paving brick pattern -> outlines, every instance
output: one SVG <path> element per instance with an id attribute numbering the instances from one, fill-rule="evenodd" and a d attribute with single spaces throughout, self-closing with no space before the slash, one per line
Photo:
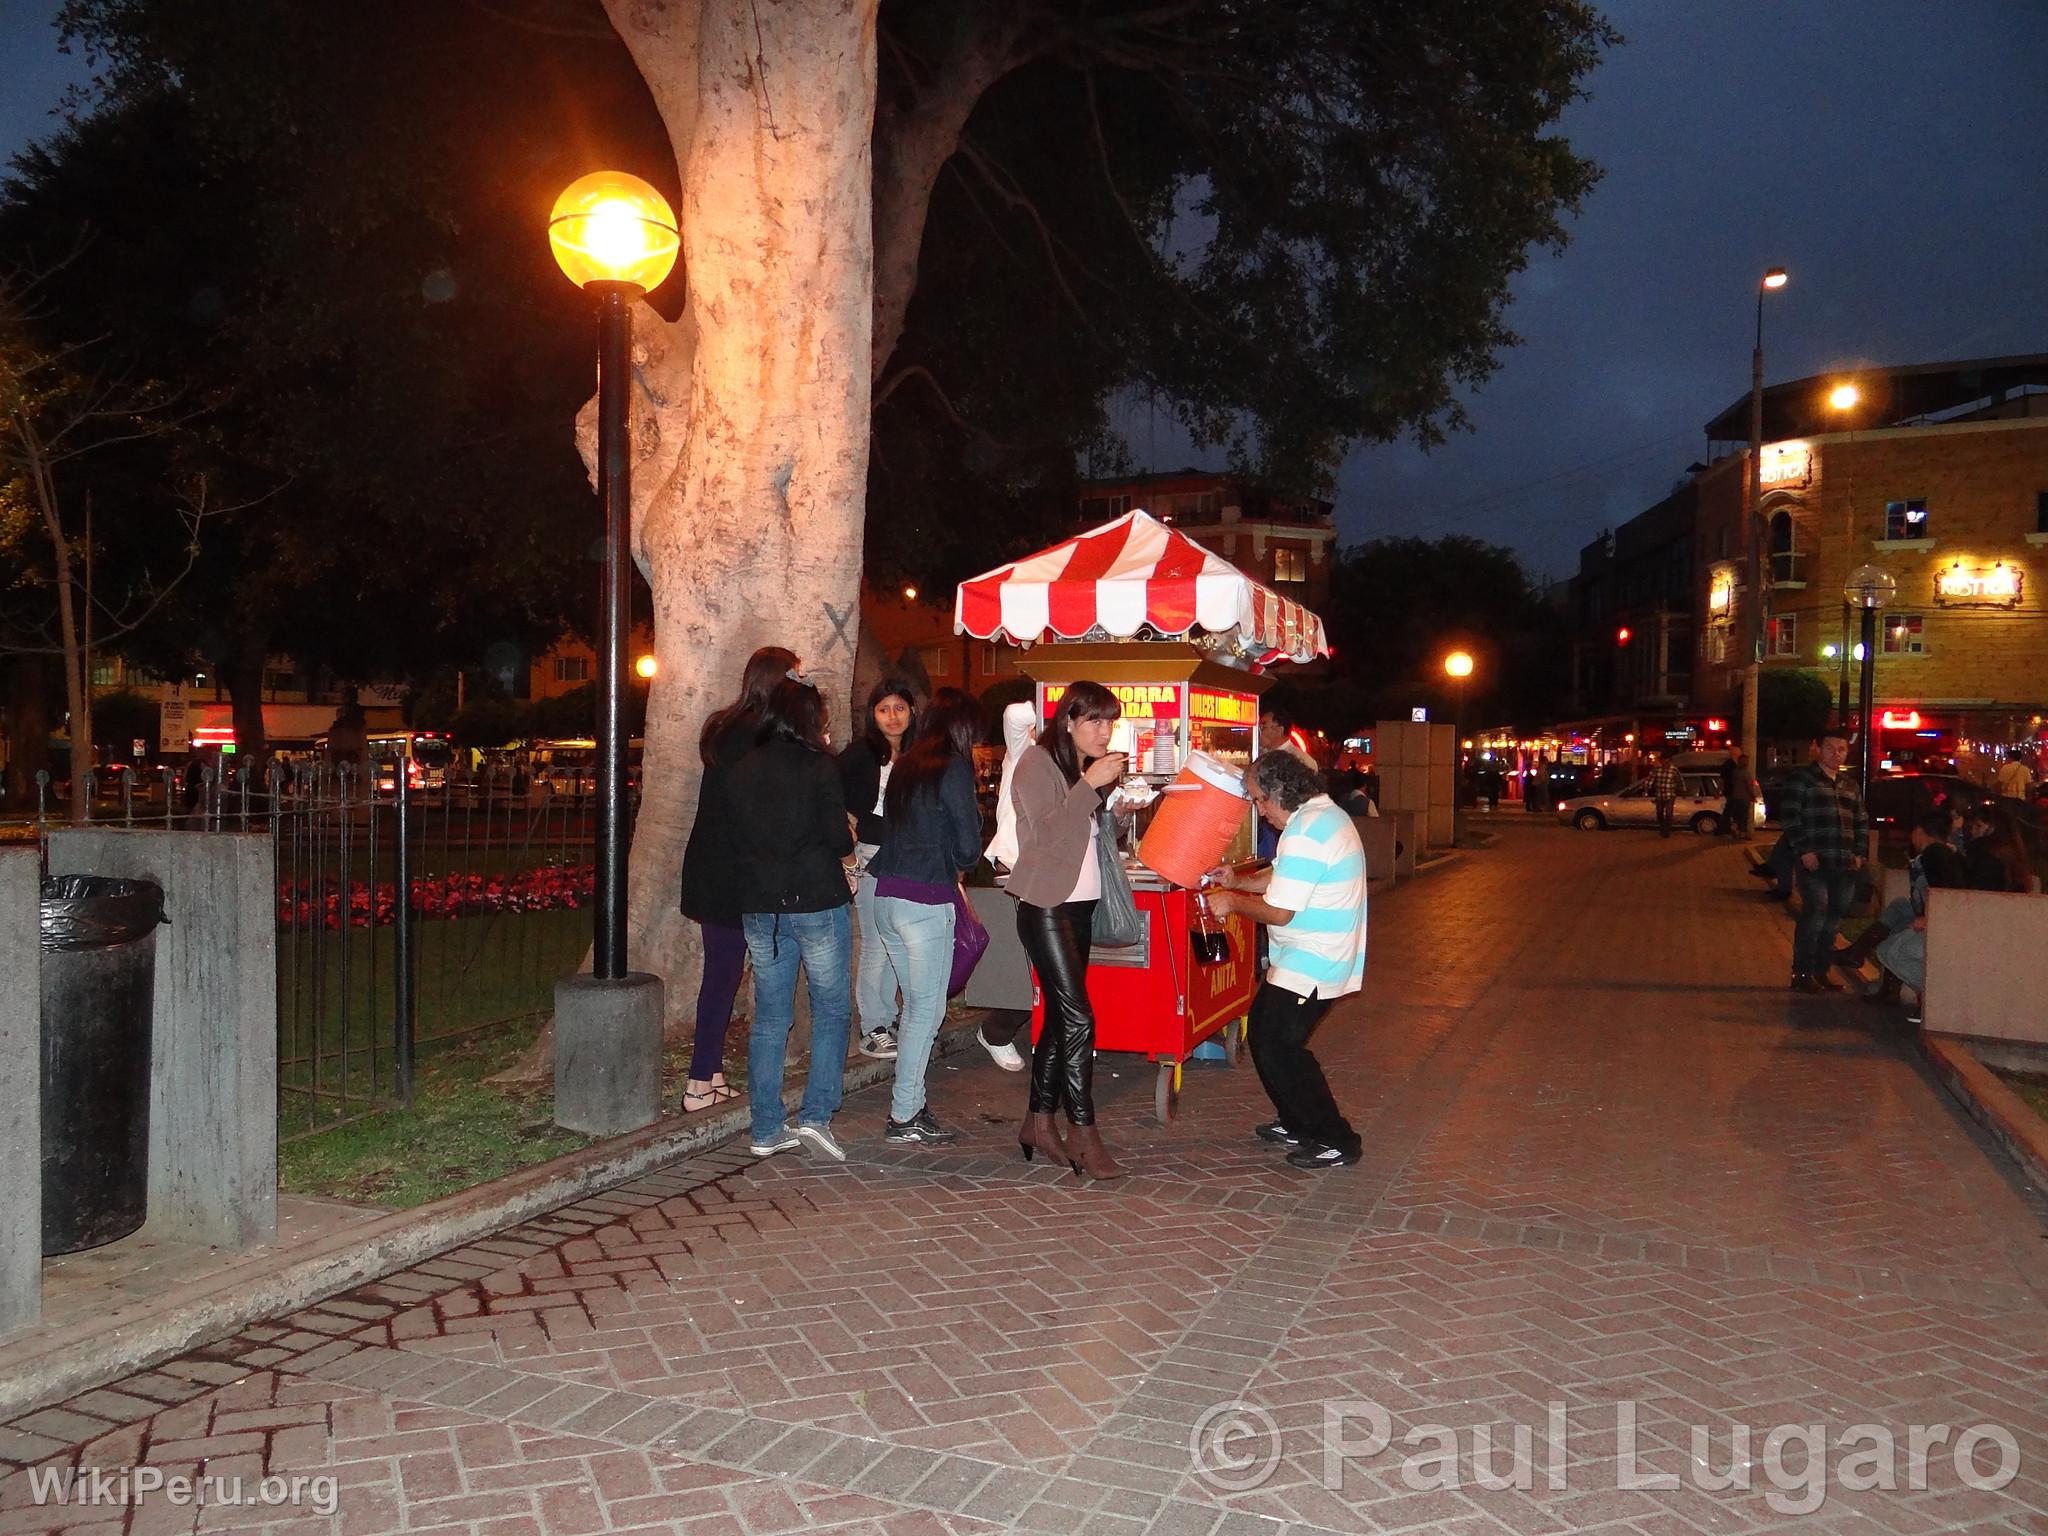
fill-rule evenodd
<path id="1" fill-rule="evenodd" d="M 330 1536 L 847 1532 L 926 1536 L 1005 1530 L 1102 1536 L 1314 1536 L 1323 1532 L 1553 1533 L 2048 1531 L 2048 1285 L 2041 1206 L 1869 1009 L 1783 992 L 1789 939 L 1725 845 L 1509 826 L 1497 846 L 1396 892 L 1375 910 L 1369 993 L 1335 1011 L 1317 1046 L 1368 1146 L 1364 1163 L 1339 1173 L 1297 1174 L 1245 1133 L 1266 1108 L 1250 1070 L 1191 1066 L 1177 1123 L 1150 1124 L 1151 1067 L 1111 1056 L 1099 1064 L 1105 1126 L 1134 1176 L 1103 1187 L 1016 1158 L 1010 1139 L 1023 1087 L 976 1053 L 934 1066 L 933 1108 L 969 1135 L 939 1154 L 880 1144 L 881 1093 L 848 1101 L 845 1166 L 726 1150 L 701 1156 L 0 1429 L 0 1536 L 59 1531 L 115 1536 L 224 1530 Z M 335 1506 L 39 1502 L 31 1475 L 139 1468 L 216 1480 L 330 1476 Z M 1890 1488 L 1847 1457 L 1891 1435 Z M 1979 1424 L 2010 1437 L 1956 1463 L 1955 1432 Z M 1915 1464 L 1910 1426 L 1950 1427 Z M 1984 1485 L 2009 1446 L 2020 1472 L 1999 1488 Z"/>

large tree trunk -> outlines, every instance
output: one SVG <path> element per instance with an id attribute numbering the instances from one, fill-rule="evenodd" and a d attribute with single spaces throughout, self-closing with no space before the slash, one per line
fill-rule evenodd
<path id="1" fill-rule="evenodd" d="M 695 746 L 702 719 L 734 694 L 746 656 L 765 643 L 790 646 L 833 701 L 836 733 L 844 740 L 855 652 L 869 429 L 873 295 L 870 143 L 875 93 L 874 0 L 712 0 L 661 7 L 642 0 L 605 0 L 663 115 L 682 174 L 681 218 L 687 311 L 674 325 L 639 310 L 634 401 L 635 553 L 652 586 L 658 671 L 649 701 L 642 801 L 630 866 L 631 964 L 665 978 L 671 1021 L 689 1014 L 698 966 L 694 932 L 676 908 L 681 855 L 693 819 L 700 769 Z"/>
<path id="2" fill-rule="evenodd" d="M 5 783 L 5 796 L 18 806 L 33 807 L 36 801 L 36 775 L 49 767 L 48 664 L 43 655 L 18 654 L 6 663 L 9 676 L 8 711 L 10 740 Z"/>
<path id="3" fill-rule="evenodd" d="M 226 679 L 231 705 L 231 717 L 236 739 L 236 765 L 238 776 L 255 775 L 250 792 L 260 789 L 268 755 L 267 737 L 262 708 L 262 698 L 267 648 L 261 636 L 243 636 L 231 656 L 217 660 L 217 666 Z"/>

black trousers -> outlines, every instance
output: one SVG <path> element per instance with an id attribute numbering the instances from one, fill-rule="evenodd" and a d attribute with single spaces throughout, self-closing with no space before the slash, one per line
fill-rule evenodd
<path id="1" fill-rule="evenodd" d="M 1668 837 L 1672 835 L 1674 817 L 1675 801 L 1659 799 L 1655 801 L 1657 825 L 1661 836 Z"/>
<path id="2" fill-rule="evenodd" d="M 1053 1113 L 1064 1107 L 1070 1122 L 1079 1127 L 1094 1122 L 1092 1091 L 1095 1020 L 1084 982 L 1091 948 L 1094 901 L 1067 902 L 1049 909 L 1018 901 L 1017 922 L 1018 935 L 1036 973 L 1044 1004 L 1044 1027 L 1031 1058 L 1030 1113 Z"/>
<path id="3" fill-rule="evenodd" d="M 1248 1014 L 1248 1046 L 1255 1068 L 1282 1124 L 1305 1143 L 1358 1151 L 1362 1141 L 1338 1108 L 1320 1064 L 1308 1049 L 1308 1040 L 1331 1007 L 1331 1000 L 1303 997 L 1269 982 L 1261 982 Z"/>

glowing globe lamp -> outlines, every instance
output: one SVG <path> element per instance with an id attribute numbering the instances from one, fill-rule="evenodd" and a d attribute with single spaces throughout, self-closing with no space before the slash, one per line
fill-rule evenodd
<path id="1" fill-rule="evenodd" d="M 680 244 L 676 218 L 667 201 L 649 183 L 623 172 L 599 171 L 577 179 L 558 196 L 549 220 L 549 238 L 556 260 L 571 281 L 584 288 L 594 283 L 619 283 L 650 292 L 674 269 Z"/>

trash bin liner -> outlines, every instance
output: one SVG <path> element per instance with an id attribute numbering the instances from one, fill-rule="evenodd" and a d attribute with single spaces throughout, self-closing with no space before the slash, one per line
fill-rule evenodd
<path id="1" fill-rule="evenodd" d="M 162 888 L 152 881 L 69 875 L 43 881 L 40 910 L 42 1252 L 48 1256 L 103 1245 L 135 1231 L 146 1217 L 155 931 L 164 918 Z"/>

